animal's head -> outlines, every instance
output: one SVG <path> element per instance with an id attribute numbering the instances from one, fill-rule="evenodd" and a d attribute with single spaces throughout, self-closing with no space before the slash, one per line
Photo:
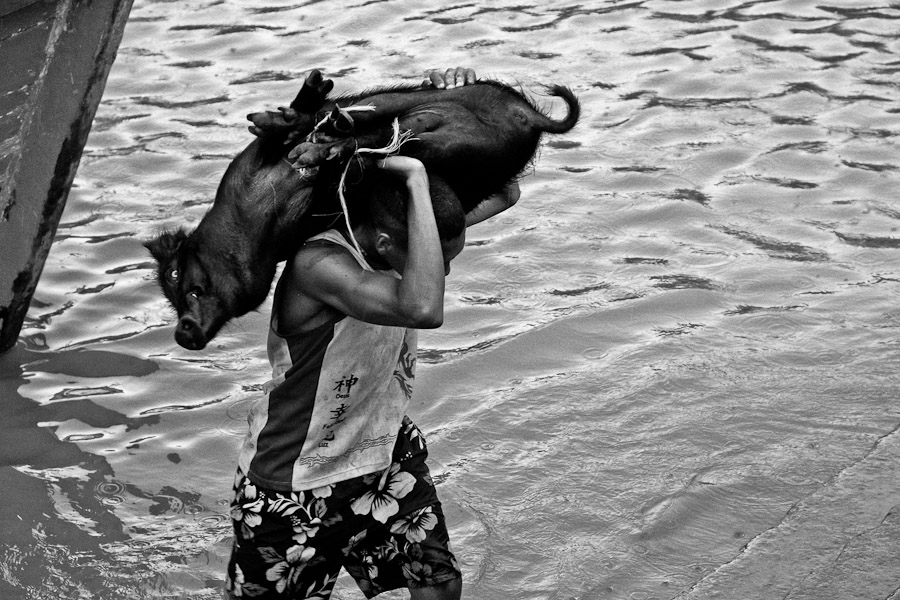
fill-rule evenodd
<path id="1" fill-rule="evenodd" d="M 175 341 L 183 347 L 192 350 L 202 350 L 228 320 L 245 314 L 257 306 L 264 300 L 268 290 L 268 284 L 261 286 L 248 284 L 247 274 L 241 272 L 253 269 L 243 269 L 221 251 L 203 251 L 204 246 L 196 238 L 196 232 L 189 235 L 182 228 L 174 231 L 165 232 L 144 244 L 158 264 L 157 278 L 162 291 L 177 313 L 178 319 L 175 332 Z"/>

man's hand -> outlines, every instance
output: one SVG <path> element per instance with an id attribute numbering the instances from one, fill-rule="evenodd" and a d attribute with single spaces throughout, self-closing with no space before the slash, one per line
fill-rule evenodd
<path id="1" fill-rule="evenodd" d="M 466 225 L 467 227 L 483 221 L 508 209 L 517 203 L 521 194 L 517 180 L 513 180 L 506 185 L 500 192 L 487 198 L 466 214 Z"/>
<path id="2" fill-rule="evenodd" d="M 431 72 L 423 83 L 423 87 L 431 86 L 438 89 L 448 89 L 476 83 L 476 75 L 475 70 L 461 67 L 454 68 L 450 68 L 443 71 L 436 70 Z"/>
<path id="3" fill-rule="evenodd" d="M 298 254 L 292 272 L 297 290 L 342 314 L 370 323 L 402 327 L 435 328 L 443 322 L 443 298 L 445 283 L 445 267 L 441 241 L 438 232 L 430 196 L 427 172 L 419 160 L 404 156 L 390 156 L 376 161 L 377 166 L 404 179 L 409 195 L 407 207 L 407 243 L 403 244 L 378 228 L 371 228 L 372 238 L 366 248 L 370 255 L 401 273 L 402 279 L 363 269 L 349 253 L 326 246 L 305 246 Z"/>

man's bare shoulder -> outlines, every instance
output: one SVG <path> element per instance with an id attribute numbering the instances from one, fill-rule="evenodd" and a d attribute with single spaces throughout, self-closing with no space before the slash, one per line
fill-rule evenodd
<path id="1" fill-rule="evenodd" d="M 321 298 L 322 293 L 335 292 L 347 289 L 371 274 L 363 269 L 347 248 L 324 240 L 315 240 L 304 245 L 296 254 L 290 267 L 295 289 L 315 297 Z"/>
<path id="2" fill-rule="evenodd" d="M 333 263 L 341 265 L 350 262 L 357 265 L 358 264 L 347 249 L 335 243 L 325 240 L 314 240 L 303 245 L 293 259 L 294 269 L 311 270 L 323 267 L 322 262 L 327 266 Z"/>
<path id="3" fill-rule="evenodd" d="M 340 292 L 341 283 L 351 278 L 347 274 L 360 267 L 347 249 L 321 239 L 305 244 L 288 262 L 279 284 L 283 301 L 279 302 L 278 314 L 280 326 L 284 331 L 301 332 L 314 328 L 342 313 L 336 311 L 332 300 L 335 294 Z"/>

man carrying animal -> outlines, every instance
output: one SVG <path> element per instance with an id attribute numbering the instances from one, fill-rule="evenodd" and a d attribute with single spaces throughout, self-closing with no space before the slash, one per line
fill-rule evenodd
<path id="1" fill-rule="evenodd" d="M 348 571 L 368 598 L 390 589 L 408 587 L 413 600 L 459 599 L 462 575 L 450 547 L 446 524 L 426 462 L 425 438 L 405 414 L 413 389 L 417 329 L 439 327 L 443 319 L 444 280 L 451 260 L 464 248 L 466 217 L 454 193 L 437 177 L 430 178 L 420 160 L 393 155 L 366 167 L 362 180 L 346 190 L 351 224 L 312 237 L 288 262 L 275 291 L 268 345 L 274 376 L 250 413 L 250 431 L 241 449 L 232 510 L 235 540 L 225 584 L 229 598 L 329 598 L 341 567 Z M 500 211 L 509 202 L 500 199 L 493 210 Z"/>
<path id="2" fill-rule="evenodd" d="M 232 511 L 236 536 L 226 584 L 230 598 L 328 598 L 343 565 L 369 598 L 391 588 L 409 587 L 413 600 L 460 598 L 460 572 L 450 548 L 446 525 L 425 460 L 427 452 L 421 433 L 404 415 L 412 393 L 417 328 L 434 328 L 442 324 L 444 281 L 451 260 L 463 249 L 465 218 L 454 198 L 430 198 L 428 176 L 418 160 L 394 155 L 379 162 L 380 171 L 367 173 L 358 190 L 348 189 L 353 229 L 328 230 L 307 242 L 288 263 L 275 291 L 268 345 L 274 378 L 250 414 L 250 430 L 241 450 Z"/>
<path id="3" fill-rule="evenodd" d="M 399 147 L 399 153 L 420 160 L 432 174 L 440 175 L 457 197 L 470 223 L 482 220 L 497 210 L 487 199 L 499 193 L 508 200 L 516 195 L 514 181 L 534 158 L 542 135 L 566 133 L 577 123 L 581 109 L 575 94 L 565 86 L 551 85 L 547 91 L 567 104 L 566 116 L 559 120 L 549 117 L 520 92 L 499 82 L 476 81 L 464 73 L 461 78 L 453 71 L 453 86 L 386 86 L 358 94 L 329 96 L 334 83 L 312 70 L 289 108 L 249 115 L 256 138 L 232 160 L 221 179 L 213 204 L 193 232 L 180 228 L 163 233 L 145 244 L 157 262 L 157 281 L 178 315 L 174 338 L 184 348 L 201 351 L 229 321 L 257 308 L 267 297 L 279 263 L 296 252 L 298 244 L 327 228 L 341 211 L 332 190 L 356 165 L 355 155 Z"/>
<path id="4" fill-rule="evenodd" d="M 569 107 L 564 120 L 551 119 L 507 85 L 475 81 L 474 72 L 452 69 L 443 76 L 431 75 L 432 88 L 385 88 L 365 95 L 327 99 L 332 84 L 313 71 L 289 109 L 250 116 L 257 138 L 232 161 L 220 184 L 214 204 L 195 230 L 166 232 L 146 244 L 158 263 L 158 281 L 179 316 L 175 338 L 184 347 L 200 351 L 228 320 L 258 306 L 267 295 L 278 261 L 288 260 L 275 292 L 268 342 L 273 377 L 250 413 L 250 431 L 241 448 L 232 512 L 235 540 L 226 580 L 228 598 L 329 598 L 341 567 L 347 568 L 368 598 L 393 588 L 408 587 L 413 600 L 460 599 L 461 575 L 450 549 L 446 525 L 425 461 L 427 454 L 421 433 L 404 415 L 413 390 L 417 328 L 439 327 L 443 318 L 444 276 L 463 245 L 465 227 L 506 209 L 518 199 L 517 175 L 533 157 L 542 133 L 565 133 L 577 123 L 580 105 L 571 90 L 557 85 L 549 89 Z M 317 202 L 332 197 L 329 187 L 363 149 L 377 150 L 398 128 L 415 135 L 399 154 L 368 164 L 358 185 L 348 184 L 347 221 L 333 230 L 336 219 Z M 321 110 L 338 117 L 330 134 L 318 135 Z M 339 118 L 350 111 L 357 115 L 348 131 Z"/>
<path id="5" fill-rule="evenodd" d="M 434 209 L 424 166 L 415 159 L 394 155 L 380 162 L 381 172 L 368 173 L 358 190 L 348 189 L 355 224 L 351 230 L 330 230 L 311 239 L 288 263 L 276 289 L 268 346 L 274 374 L 267 394 L 252 408 L 250 432 L 241 450 L 234 505 L 235 543 L 227 577 L 230 597 L 327 598 L 343 565 L 369 598 L 387 589 L 409 587 L 413 599 L 460 598 L 460 572 L 449 547 L 446 526 L 425 461 L 427 453 L 420 431 L 404 416 L 412 392 L 417 328 L 437 328 L 442 323 L 444 282 L 450 261 L 463 249 L 465 221 L 458 203 L 435 198 Z"/>

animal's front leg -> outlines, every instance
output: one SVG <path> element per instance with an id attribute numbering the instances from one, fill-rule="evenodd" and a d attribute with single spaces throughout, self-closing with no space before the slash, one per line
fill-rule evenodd
<path id="1" fill-rule="evenodd" d="M 355 151 L 357 147 L 356 138 L 345 138 L 335 141 L 309 141 L 303 142 L 293 148 L 288 155 L 288 159 L 296 169 L 316 166 L 326 161 L 335 159 L 342 160 L 349 158 Z"/>
<path id="2" fill-rule="evenodd" d="M 325 161 L 332 160 L 345 161 L 360 149 L 380 149 L 386 147 L 391 141 L 393 134 L 393 128 L 384 128 L 353 137 L 337 137 L 321 134 L 316 134 L 313 140 L 303 142 L 293 148 L 287 156 L 295 168 L 310 167 L 318 165 Z"/>
<path id="3" fill-rule="evenodd" d="M 279 111 L 268 111 L 248 114 L 246 118 L 254 124 L 248 128 L 251 132 L 258 137 L 264 137 L 269 134 L 274 133 L 283 133 L 294 128 L 299 114 L 289 108 L 279 107 Z"/>
<path id="4" fill-rule="evenodd" d="M 313 113 L 319 110 L 323 105 L 327 97 L 334 85 L 332 80 L 323 78 L 321 72 L 317 70 L 312 70 L 306 78 L 298 94 L 289 107 L 298 113 Z"/>
<path id="5" fill-rule="evenodd" d="M 315 124 L 315 114 L 324 104 L 328 94 L 333 89 L 333 82 L 328 79 L 324 79 L 318 70 L 313 70 L 306 78 L 298 94 L 289 107 L 279 107 L 278 111 L 268 111 L 250 114 L 246 117 L 254 124 L 248 129 L 256 136 L 265 139 L 283 139 L 283 144 L 288 144 L 300 139 L 308 134 Z"/>

